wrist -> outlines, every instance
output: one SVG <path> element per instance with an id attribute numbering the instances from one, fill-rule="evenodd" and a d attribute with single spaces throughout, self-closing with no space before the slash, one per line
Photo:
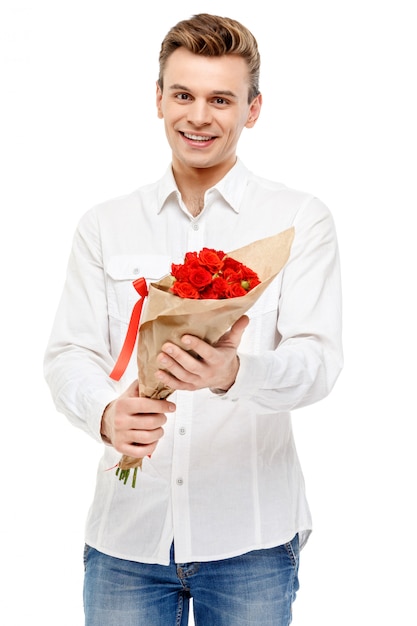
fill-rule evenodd
<path id="1" fill-rule="evenodd" d="M 225 384 L 218 388 L 216 387 L 210 387 L 209 390 L 216 395 L 223 395 L 227 393 L 234 384 L 235 383 L 240 364 L 240 361 L 238 355 L 236 355 L 236 358 L 234 370 L 234 374 L 230 383 Z"/>
<path id="2" fill-rule="evenodd" d="M 112 403 L 111 401 L 105 408 L 103 412 L 101 420 L 100 435 L 103 442 L 109 445 L 113 445 L 110 437 L 108 434 L 107 422 L 108 410 Z"/>

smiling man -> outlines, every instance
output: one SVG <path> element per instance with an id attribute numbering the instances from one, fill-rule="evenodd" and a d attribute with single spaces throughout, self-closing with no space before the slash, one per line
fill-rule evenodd
<path id="1" fill-rule="evenodd" d="M 263 103 L 259 87 L 260 55 L 253 33 L 235 20 L 201 13 L 172 27 L 162 43 L 155 102 L 172 152 L 172 161 L 161 180 L 91 209 L 82 218 L 75 233 L 66 281 L 45 357 L 45 374 L 58 410 L 104 446 L 97 477 L 97 485 L 86 526 L 84 602 L 86 626 L 186 626 L 191 598 L 196 626 L 288 626 L 292 618 L 292 605 L 298 589 L 299 555 L 313 527 L 293 437 L 290 411 L 321 400 L 330 393 L 342 368 L 340 275 L 337 239 L 330 211 L 318 198 L 251 173 L 236 155 L 241 132 L 255 126 Z M 132 281 L 142 274 L 149 282 L 169 272 L 171 263 L 181 263 L 186 252 L 208 248 L 230 251 L 294 226 L 296 233 L 287 265 L 250 310 L 213 346 L 192 335 L 183 336 L 181 346 L 167 340 L 158 356 L 157 379 L 175 391 L 168 401 L 139 397 L 136 366 L 133 359 L 119 384 L 109 377 L 122 345 L 135 297 Z M 134 489 L 118 480 L 111 470 L 123 454 L 144 460 Z"/>

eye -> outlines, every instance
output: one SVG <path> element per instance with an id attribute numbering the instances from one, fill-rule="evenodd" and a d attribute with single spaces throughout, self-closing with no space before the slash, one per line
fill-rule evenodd
<path id="1" fill-rule="evenodd" d="M 227 105 L 229 101 L 224 98 L 220 97 L 216 97 L 214 100 L 214 103 L 217 105 Z"/>
<path id="2" fill-rule="evenodd" d="M 177 93 L 176 95 L 175 93 L 175 98 L 182 101 L 186 101 L 190 99 L 191 97 L 186 93 Z"/>

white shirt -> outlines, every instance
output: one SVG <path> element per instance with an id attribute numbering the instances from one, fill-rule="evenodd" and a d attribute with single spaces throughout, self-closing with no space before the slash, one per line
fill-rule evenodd
<path id="1" fill-rule="evenodd" d="M 337 240 L 333 220 L 327 207 L 319 199 L 253 175 L 240 161 L 216 186 L 206 192 L 204 210 L 193 219 L 183 204 L 170 168 L 160 181 L 91 209 L 81 219 L 75 234 L 65 285 L 45 358 L 45 375 L 58 410 L 99 442 L 102 410 L 137 377 L 135 353 L 119 384 L 108 378 L 120 351 L 137 294 L 131 283 L 141 275 L 152 282 L 169 273 L 171 262 L 181 263 L 186 251 L 198 251 L 205 246 L 227 252 L 294 226 L 295 236 L 288 263 L 248 313 L 250 321 L 239 347 L 240 367 L 236 382 L 223 397 L 206 390 L 174 393 L 170 399 L 176 403 L 176 413 L 168 415 L 165 433 L 151 459 L 145 458 L 135 488 L 121 482 L 110 469 L 122 456 L 107 444 L 98 469 L 96 490 L 86 523 L 86 543 L 103 552 L 120 558 L 149 563 L 169 564 L 170 545 L 174 539 L 176 562 L 217 560 L 286 543 L 298 532 L 303 546 L 312 528 L 302 473 L 293 440 L 290 411 L 323 399 L 331 390 L 342 368 L 340 275 Z"/>

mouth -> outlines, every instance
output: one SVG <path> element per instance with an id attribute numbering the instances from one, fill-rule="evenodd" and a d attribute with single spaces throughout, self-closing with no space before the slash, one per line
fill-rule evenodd
<path id="1" fill-rule="evenodd" d="M 206 143 L 215 139 L 215 136 L 208 136 L 200 135 L 184 132 L 180 132 L 180 133 L 183 137 L 189 141 L 201 143 L 201 144 Z"/>

